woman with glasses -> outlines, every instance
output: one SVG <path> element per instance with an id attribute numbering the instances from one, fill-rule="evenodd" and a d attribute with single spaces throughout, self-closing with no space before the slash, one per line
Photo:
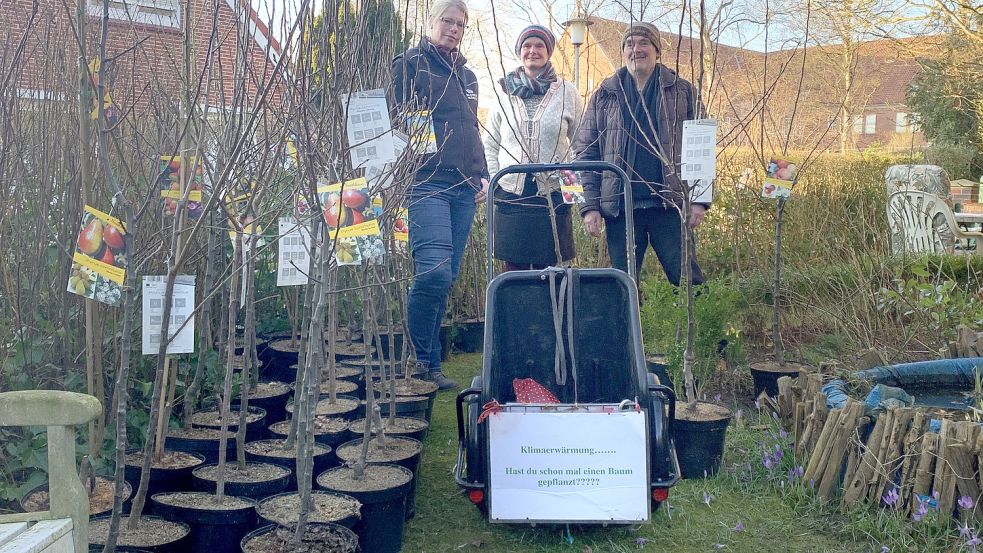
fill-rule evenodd
<path id="1" fill-rule="evenodd" d="M 499 81 L 505 96 L 500 99 L 491 116 L 483 142 L 490 173 L 518 163 L 552 163 L 566 161 L 583 109 L 583 104 L 574 85 L 558 77 L 550 61 L 556 42 L 552 31 L 540 25 L 531 25 L 520 33 L 514 49 L 522 65 Z M 495 190 L 495 257 L 504 261 L 506 271 L 540 269 L 574 258 L 575 253 L 572 230 L 571 206 L 564 203 L 560 190 L 561 181 L 572 183 L 575 176 L 567 170 L 559 174 L 510 174 L 499 179 L 501 186 Z"/>
<path id="2" fill-rule="evenodd" d="M 455 388 L 458 384 L 442 375 L 439 332 L 451 287 L 458 275 L 476 209 L 476 204 L 484 201 L 488 184 L 488 172 L 478 128 L 478 89 L 476 75 L 466 67 L 467 61 L 458 48 L 468 23 L 468 8 L 462 0 L 437 0 L 431 5 L 428 32 L 418 45 L 397 56 L 392 65 L 395 100 L 400 114 L 414 121 L 414 129 L 422 121 L 425 129 L 411 137 L 411 144 L 420 144 L 422 162 L 406 195 L 405 203 L 408 209 L 409 241 L 414 263 L 414 278 L 408 297 L 408 328 L 417 358 L 417 371 L 443 389 Z"/>

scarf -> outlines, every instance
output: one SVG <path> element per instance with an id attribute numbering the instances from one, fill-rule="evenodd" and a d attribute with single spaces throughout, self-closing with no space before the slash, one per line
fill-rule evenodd
<path id="1" fill-rule="evenodd" d="M 461 68 L 467 63 L 466 59 L 457 48 L 452 49 L 448 49 L 433 43 L 428 37 L 424 37 L 423 42 L 433 48 L 440 58 L 441 58 L 447 63 L 450 68 L 455 69 Z"/>
<path id="2" fill-rule="evenodd" d="M 533 79 L 529 78 L 521 66 L 498 81 L 502 88 L 507 94 L 523 99 L 527 99 L 535 95 L 541 96 L 545 95 L 552 83 L 557 81 L 557 76 L 551 62 L 547 62 L 541 73 Z"/>
<path id="3" fill-rule="evenodd" d="M 638 143 L 645 143 L 642 133 L 648 136 L 653 143 L 657 142 L 658 119 L 657 115 L 660 99 L 660 69 L 657 65 L 640 94 L 634 77 L 623 66 L 618 72 L 621 88 L 625 95 L 625 101 L 622 105 L 625 127 L 630 130 L 632 137 L 638 139 Z"/>

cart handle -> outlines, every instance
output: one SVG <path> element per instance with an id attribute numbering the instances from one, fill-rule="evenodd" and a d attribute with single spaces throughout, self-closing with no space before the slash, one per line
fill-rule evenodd
<path id="1" fill-rule="evenodd" d="M 650 393 L 659 393 L 665 396 L 669 402 L 669 415 L 667 429 L 670 436 L 672 435 L 675 413 L 676 402 L 677 400 L 673 389 L 661 384 L 651 384 L 647 387 Z"/>
<path id="2" fill-rule="evenodd" d="M 629 277 L 637 283 L 635 264 L 633 210 L 633 200 L 629 178 L 625 171 L 612 163 L 601 161 L 582 161 L 578 162 L 541 164 L 515 164 L 500 170 L 492 177 L 487 193 L 487 221 L 488 229 L 487 252 L 487 281 L 491 282 L 494 277 L 493 255 L 494 251 L 494 191 L 500 179 L 504 176 L 511 174 L 529 174 L 562 170 L 577 171 L 612 171 L 619 177 L 625 197 L 626 234 Z"/>
<path id="3" fill-rule="evenodd" d="M 463 403 L 468 397 L 481 394 L 481 389 L 477 388 L 468 388 L 458 393 L 456 400 L 456 408 L 457 422 L 459 442 L 463 440 L 465 435 L 465 430 L 463 408 Z"/>

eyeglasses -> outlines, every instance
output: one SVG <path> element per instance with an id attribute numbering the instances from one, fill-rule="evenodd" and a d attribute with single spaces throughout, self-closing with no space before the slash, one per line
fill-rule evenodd
<path id="1" fill-rule="evenodd" d="M 466 22 L 460 21 L 453 19 L 445 17 L 438 17 L 440 22 L 447 26 L 453 26 L 463 31 L 467 29 L 467 25 Z"/>
<path id="2" fill-rule="evenodd" d="M 638 38 L 634 39 L 630 37 L 624 42 L 624 49 L 628 49 L 632 47 L 642 47 L 655 46 L 649 39 L 645 38 Z"/>

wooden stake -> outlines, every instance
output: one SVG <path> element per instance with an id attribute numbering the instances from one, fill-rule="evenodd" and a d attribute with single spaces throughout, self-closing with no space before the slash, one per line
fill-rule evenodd
<path id="1" fill-rule="evenodd" d="M 935 465 L 940 439 L 939 433 L 929 432 L 923 436 L 920 448 L 921 452 L 915 474 L 909 506 L 914 507 L 917 502 L 917 497 L 929 495 L 933 482 L 933 468 Z"/>
<path id="2" fill-rule="evenodd" d="M 839 481 L 839 477 L 843 467 L 844 456 L 846 456 L 850 438 L 856 432 L 858 421 L 863 417 L 863 404 L 849 398 L 839 418 L 830 441 L 827 446 L 825 466 L 819 474 L 816 490 L 817 497 L 822 501 L 831 499 L 834 490 Z"/>

